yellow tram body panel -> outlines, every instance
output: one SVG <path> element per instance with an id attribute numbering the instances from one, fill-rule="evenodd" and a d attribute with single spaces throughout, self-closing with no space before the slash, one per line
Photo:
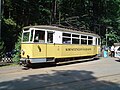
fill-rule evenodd
<path id="1" fill-rule="evenodd" d="M 28 44 L 21 44 L 21 50 L 25 52 L 25 54 L 21 54 L 21 57 L 26 58 L 27 58 L 27 56 L 28 54 L 30 58 L 46 58 L 46 44 L 34 44 L 28 43 L 30 44 L 26 43 Z"/>
<path id="2" fill-rule="evenodd" d="M 22 56 L 20 57 L 27 58 L 27 54 L 29 57 L 30 58 L 66 58 L 73 57 L 92 56 L 98 54 L 99 54 L 99 52 L 100 46 L 90 45 L 83 45 L 67 44 L 38 44 L 40 43 L 36 44 L 35 43 L 33 44 L 34 43 L 24 44 L 25 43 L 21 44 L 21 48 L 25 53 L 20 55 Z"/>
<path id="3" fill-rule="evenodd" d="M 32 50 L 33 52 L 32 51 L 33 57 L 31 58 L 46 58 L 46 44 L 32 44 L 33 48 Z"/>
<path id="4" fill-rule="evenodd" d="M 63 45 L 62 48 L 62 54 L 60 54 L 64 57 L 73 57 L 86 56 L 91 56 L 96 55 L 95 49 L 97 48 L 94 46 L 80 45 Z"/>
<path id="5" fill-rule="evenodd" d="M 22 50 L 21 55 L 22 58 L 27 58 L 27 54 L 28 55 L 31 57 L 33 57 L 32 53 L 33 51 L 32 52 L 33 48 L 33 45 L 31 44 L 26 44 L 28 43 L 24 44 L 21 44 L 21 52 Z"/>

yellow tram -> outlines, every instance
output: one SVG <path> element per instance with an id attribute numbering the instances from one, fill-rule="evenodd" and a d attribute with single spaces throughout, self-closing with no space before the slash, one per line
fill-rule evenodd
<path id="1" fill-rule="evenodd" d="M 21 58 L 20 60 L 22 64 L 27 65 L 34 63 L 41 63 L 54 62 L 58 62 L 63 61 L 66 59 L 72 60 L 74 58 L 89 57 L 93 57 L 99 54 L 100 54 L 100 36 L 96 34 L 92 33 L 84 32 L 71 29 L 67 28 L 64 28 L 56 26 L 40 25 L 36 26 L 28 26 L 23 28 L 22 38 L 21 45 Z"/>

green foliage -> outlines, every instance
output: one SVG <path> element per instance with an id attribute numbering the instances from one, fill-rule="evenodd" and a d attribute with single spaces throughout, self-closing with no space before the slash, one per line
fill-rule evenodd
<path id="1" fill-rule="evenodd" d="M 103 45 L 106 40 L 105 41 L 106 29 L 109 26 L 113 27 L 112 28 L 112 32 L 109 31 L 107 32 L 108 36 L 108 44 L 110 44 L 109 42 L 111 41 L 112 43 L 120 41 L 120 0 L 4 0 L 4 10 L 2 24 L 2 38 L 6 47 L 6 51 L 10 51 L 14 49 L 15 48 L 15 44 L 17 41 L 18 36 L 22 29 L 20 29 L 24 26 L 31 25 L 45 24 L 49 25 L 48 24 L 62 23 L 66 21 L 67 21 L 68 18 L 76 16 L 80 18 L 69 20 L 68 21 L 70 22 L 66 22 L 74 26 L 75 28 L 77 27 L 81 27 L 95 32 L 101 36 L 103 43 L 102 43 Z"/>
<path id="2" fill-rule="evenodd" d="M 10 18 L 8 19 L 4 19 L 4 21 L 6 25 L 10 25 L 15 27 L 16 25 L 17 24 L 13 21 L 14 20 Z"/>
<path id="3" fill-rule="evenodd" d="M 13 56 L 13 62 L 18 63 L 19 63 L 20 57 L 21 45 L 20 47 L 21 43 L 21 35 L 19 35 L 17 42 L 15 44 L 15 48 L 16 52 Z"/>
<path id="4" fill-rule="evenodd" d="M 11 19 L 13 18 L 7 18 L 9 19 L 4 18 L 3 20 L 2 18 L 2 27 L 1 34 L 2 32 L 1 36 L 3 40 L 6 47 L 6 50 L 4 51 L 8 52 L 13 50 L 11 49 L 14 49 L 14 46 L 17 39 L 17 37 L 20 31 L 19 32 L 20 28 L 19 30 L 19 25 L 16 24 L 15 20 Z"/>

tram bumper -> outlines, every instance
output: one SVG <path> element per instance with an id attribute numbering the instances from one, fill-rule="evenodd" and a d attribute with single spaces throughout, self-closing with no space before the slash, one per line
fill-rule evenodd
<path id="1" fill-rule="evenodd" d="M 25 66 L 29 65 L 31 63 L 29 59 L 25 58 L 21 58 L 20 61 L 20 63 L 18 64 Z"/>
<path id="2" fill-rule="evenodd" d="M 54 62 L 55 62 L 55 59 L 53 58 L 21 58 L 20 61 L 20 65 L 30 64 L 41 63 Z"/>

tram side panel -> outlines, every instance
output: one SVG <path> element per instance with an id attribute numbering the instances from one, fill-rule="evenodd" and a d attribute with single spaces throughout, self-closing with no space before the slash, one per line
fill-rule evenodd
<path id="1" fill-rule="evenodd" d="M 21 45 L 24 52 L 24 54 L 20 55 L 23 57 L 21 58 L 28 59 L 28 55 L 29 57 L 29 61 L 30 59 L 31 63 L 47 62 L 51 61 L 53 62 L 55 58 L 63 58 L 78 57 L 89 56 L 93 56 L 97 54 L 99 52 L 96 50 L 98 47 L 99 46 L 85 45 L 73 45 L 57 44 L 23 44 Z"/>
<path id="2" fill-rule="evenodd" d="M 32 43 L 27 43 L 25 44 L 21 44 L 21 51 L 22 49 L 21 56 L 21 61 L 26 62 L 26 61 L 30 61 L 30 63 L 35 63 L 46 62 L 46 44 Z"/>
<path id="3" fill-rule="evenodd" d="M 47 44 L 47 53 L 46 51 L 47 55 L 47 58 L 61 58 L 61 44 Z"/>
<path id="4" fill-rule="evenodd" d="M 78 57 L 89 56 L 93 56 L 97 54 L 96 47 L 97 46 L 89 45 L 74 45 L 68 44 L 70 45 L 60 44 L 47 44 L 46 54 L 47 52 L 46 57 L 47 58 L 65 58 Z"/>
<path id="5" fill-rule="evenodd" d="M 89 45 L 63 45 L 62 48 L 62 53 L 61 57 L 63 58 L 66 57 L 64 58 L 73 57 L 78 57 L 89 56 L 93 56 L 97 54 L 95 48 L 95 46 Z"/>
<path id="6" fill-rule="evenodd" d="M 47 54 L 46 52 L 47 48 L 47 44 L 43 43 L 45 44 L 33 44 L 33 48 L 32 51 L 33 57 L 31 58 L 46 58 Z"/>

